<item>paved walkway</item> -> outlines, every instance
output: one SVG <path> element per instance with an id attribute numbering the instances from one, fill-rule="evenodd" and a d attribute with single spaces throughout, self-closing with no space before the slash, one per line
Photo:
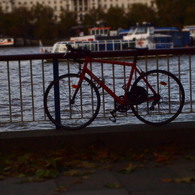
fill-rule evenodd
<path id="1" fill-rule="evenodd" d="M 106 127 L 102 129 L 87 128 L 82 131 L 71 132 L 57 131 L 55 130 L 49 131 L 20 132 L 4 133 L 0 135 L 0 141 L 1 151 L 9 153 L 14 149 L 20 150 L 35 151 L 39 148 L 44 148 L 48 150 L 53 149 L 57 150 L 64 146 L 74 146 L 84 148 L 90 145 L 100 145 L 104 147 L 122 147 L 132 148 L 138 155 L 138 151 L 150 150 L 152 148 L 166 146 L 173 144 L 175 146 L 182 149 L 181 153 L 174 155 L 175 158 L 171 158 L 171 152 L 168 156 L 168 159 L 164 159 L 156 153 L 151 152 L 146 155 L 146 159 L 141 157 L 137 160 L 120 159 L 119 161 L 102 161 L 99 166 L 86 165 L 79 168 L 74 168 L 69 172 L 64 171 L 62 175 L 53 179 L 48 179 L 41 182 L 34 181 L 29 182 L 29 178 L 8 178 L 0 180 L 0 195 L 64 195 L 129 195 L 180 195 L 195 195 L 195 149 L 194 145 L 195 141 L 195 122 L 189 123 L 173 123 L 166 126 L 153 128 L 149 126 L 141 125 L 110 127 Z M 152 156 L 152 158 L 147 158 L 147 155 Z"/>
<path id="2" fill-rule="evenodd" d="M 153 162 L 140 163 L 136 162 L 130 163 L 126 161 L 122 161 L 110 164 L 107 168 L 92 169 L 88 169 L 88 174 L 78 177 L 75 171 L 75 176 L 61 176 L 54 179 L 49 179 L 43 182 L 20 182 L 24 179 L 11 178 L 0 181 L 0 195 L 59 195 L 117 195 L 167 195 L 195 195 L 195 161 L 187 159 L 183 157 L 179 157 L 169 164 L 157 164 Z M 130 170 L 132 165 L 134 170 Z M 119 171 L 124 168 L 124 172 Z M 84 169 L 79 170 L 84 172 Z M 191 157 L 192 153 L 190 153 Z"/>

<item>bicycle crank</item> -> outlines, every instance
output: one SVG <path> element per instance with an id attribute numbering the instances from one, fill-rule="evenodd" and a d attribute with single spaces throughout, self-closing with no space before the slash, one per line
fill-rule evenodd
<path id="1" fill-rule="evenodd" d="M 154 97 L 155 99 L 152 103 L 151 107 L 148 109 L 153 110 L 154 110 L 156 104 L 158 104 L 161 98 L 162 97 L 158 94 L 157 93 Z"/>
<path id="2" fill-rule="evenodd" d="M 121 112 L 122 109 L 124 112 L 124 105 L 120 105 L 122 104 L 118 105 L 117 108 L 115 105 L 115 109 L 111 111 L 110 110 L 111 117 L 108 118 L 114 123 L 116 122 L 116 113 L 117 111 Z M 126 109 L 126 111 L 127 111 L 127 110 Z"/>

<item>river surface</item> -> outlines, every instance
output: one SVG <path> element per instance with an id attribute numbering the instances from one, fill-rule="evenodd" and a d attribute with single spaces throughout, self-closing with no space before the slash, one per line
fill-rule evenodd
<path id="1" fill-rule="evenodd" d="M 0 55 L 8 55 L 23 54 L 35 54 L 40 52 L 39 47 L 0 47 Z"/>
<path id="2" fill-rule="evenodd" d="M 173 57 L 169 58 L 169 71 L 173 72 L 176 76 L 180 77 L 186 93 L 186 103 L 183 109 L 184 113 L 179 115 L 179 117 L 174 121 L 191 121 L 195 119 L 194 108 L 195 106 L 189 102 L 195 101 L 195 86 L 189 85 L 195 83 L 194 74 L 195 76 L 195 56 L 192 56 L 190 66 L 189 63 L 188 57 L 182 56 L 179 60 L 179 63 L 183 64 L 180 66 L 174 65 L 178 62 L 178 57 Z M 44 122 L 46 121 L 40 121 L 36 122 L 30 123 L 32 122 L 18 123 L 6 123 L 0 124 L 0 131 L 7 131 L 24 130 L 47 129 L 51 129 L 55 127 L 50 121 Z M 11 47 L 6 48 L 0 48 L 0 55 L 6 55 L 29 54 L 35 54 L 39 53 L 39 47 L 17 47 L 19 48 Z M 112 123 L 108 118 L 104 120 L 100 119 L 95 120 L 92 124 L 92 126 L 103 125 L 119 125 L 124 124 L 135 123 L 140 124 L 138 123 L 142 123 L 134 117 L 128 118 L 128 120 L 119 117 L 117 119 L 117 123 Z M 6 104 L 2 99 L 4 94 L 1 90 L 0 99 L 0 105 Z M 43 98 L 44 97 L 39 97 L 39 94 L 35 102 L 41 102 L 41 107 Z M 156 65 L 156 58 L 150 59 L 147 61 Z M 6 81 L 6 76 L 2 73 L 1 78 L 2 82 Z M 118 71 L 120 74 L 120 70 L 115 69 L 116 77 L 120 78 L 124 75 L 120 75 L 116 76 Z M 37 76 L 38 81 L 39 79 L 39 75 L 42 76 L 39 69 L 37 69 Z M 167 63 L 167 59 L 161 58 L 159 62 Z M 112 70 L 105 70 L 107 71 L 105 76 L 112 74 Z M 51 77 L 50 80 L 53 78 L 48 74 L 50 74 L 49 70 L 47 71 L 47 66 L 45 67 L 46 73 L 46 78 L 47 74 Z M 140 60 L 140 66 L 144 66 L 145 62 L 144 60 Z M 29 74 L 28 66 L 26 67 L 25 74 Z M 110 107 L 104 107 L 100 109 L 110 109 Z M 160 67 L 159 69 L 167 69 L 167 67 Z M 25 90 L 28 95 L 28 85 Z M 157 68 L 152 66 L 148 70 Z M 108 77 L 106 82 L 111 82 Z M 3 72 L 2 68 L 0 66 L 0 71 Z M 13 80 L 13 89 L 15 86 Z M 17 115 L 18 110 L 15 110 L 15 111 Z M 12 78 L 14 81 L 14 74 Z M 40 114 L 40 119 L 42 116 Z M 30 110 L 30 108 L 26 107 Z M 191 81 L 188 80 L 191 79 Z M 39 108 L 36 109 L 39 110 Z M 64 69 L 64 64 L 63 67 Z M 35 87 L 36 89 L 36 84 Z"/>

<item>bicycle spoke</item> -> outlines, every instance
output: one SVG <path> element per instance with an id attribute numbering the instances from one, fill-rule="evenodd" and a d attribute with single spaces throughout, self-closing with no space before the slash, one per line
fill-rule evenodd
<path id="1" fill-rule="evenodd" d="M 164 124 L 169 122 L 173 120 L 178 116 L 181 111 L 184 104 L 184 91 L 182 86 L 180 82 L 175 76 L 170 73 L 165 71 L 155 70 L 154 71 L 150 71 L 146 73 L 146 78 L 148 82 L 153 88 L 160 97 L 159 102 L 158 100 L 156 104 L 152 101 L 146 101 L 140 104 L 136 105 L 132 105 L 132 110 L 137 117 L 142 121 L 149 124 Z M 151 93 L 150 89 L 149 89 L 144 81 L 140 76 L 135 82 L 133 86 L 140 86 L 146 89 L 148 93 Z"/>
<path id="2" fill-rule="evenodd" d="M 74 74 L 68 74 L 59 78 L 58 83 L 59 81 L 59 92 L 60 98 L 59 96 L 60 106 L 60 123 L 56 121 L 55 117 L 55 113 L 54 86 L 56 81 L 50 84 L 46 92 L 45 98 L 46 112 L 48 116 L 58 127 L 68 129 L 79 129 L 84 127 L 90 124 L 94 120 L 97 115 L 99 111 L 100 103 L 100 96 L 98 91 L 94 84 L 88 79 L 84 79 L 80 88 L 73 101 L 71 101 L 79 80 L 81 76 Z"/>

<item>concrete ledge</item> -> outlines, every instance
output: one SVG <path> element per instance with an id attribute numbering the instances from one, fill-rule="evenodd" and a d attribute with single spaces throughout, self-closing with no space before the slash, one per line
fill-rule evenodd
<path id="1" fill-rule="evenodd" d="M 28 131 L 6 132 L 0 132 L 0 146 L 2 152 L 6 152 L 16 150 L 27 150 L 27 151 L 43 149 L 57 149 L 65 147 L 87 147 L 91 145 L 110 147 L 130 147 L 134 149 L 139 149 L 159 147 L 165 144 L 176 144 L 182 147 L 189 148 L 195 147 L 195 122 L 181 122 L 177 123 L 172 123 L 162 126 L 156 127 L 143 124 L 135 125 L 113 126 L 94 127 L 90 127 L 80 130 L 76 131 L 54 130 L 34 130 Z"/>

